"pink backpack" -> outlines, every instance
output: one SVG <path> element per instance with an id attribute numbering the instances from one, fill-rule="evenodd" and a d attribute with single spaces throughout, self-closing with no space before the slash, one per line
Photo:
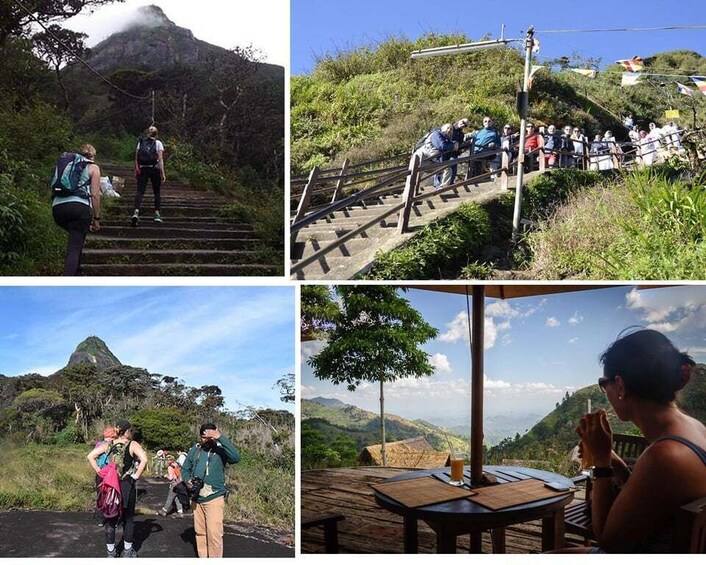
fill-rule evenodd
<path id="1" fill-rule="evenodd" d="M 98 488 L 98 494 L 96 508 L 106 520 L 119 517 L 122 513 L 122 497 L 120 488 L 120 484 L 115 463 L 111 462 L 102 469 L 100 475 L 103 479 Z"/>

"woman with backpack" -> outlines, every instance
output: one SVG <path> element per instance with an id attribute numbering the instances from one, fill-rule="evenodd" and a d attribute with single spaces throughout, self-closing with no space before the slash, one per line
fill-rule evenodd
<path id="1" fill-rule="evenodd" d="M 158 128 L 151 126 L 147 129 L 146 136 L 140 138 L 135 153 L 135 167 L 137 182 L 137 189 L 134 204 L 134 210 L 131 220 L 131 225 L 136 228 L 140 219 L 139 214 L 148 181 L 152 184 L 154 199 L 154 222 L 162 224 L 162 218 L 160 214 L 161 198 L 160 193 L 161 183 L 166 181 L 166 176 L 164 164 L 164 144 L 157 138 Z"/>
<path id="2" fill-rule="evenodd" d="M 100 169 L 94 162 L 97 150 L 91 145 L 85 144 L 80 146 L 78 153 L 64 153 L 58 160 L 53 177 L 50 183 L 53 195 L 52 206 L 52 213 L 55 223 L 68 233 L 68 244 L 63 276 L 76 276 L 80 274 L 81 255 L 88 230 L 93 232 L 100 230 Z"/>
<path id="3" fill-rule="evenodd" d="M 122 513 L 118 516 L 106 519 L 104 527 L 107 550 L 107 557 L 118 557 L 115 540 L 116 534 L 116 527 L 120 521 L 123 525 L 123 540 L 124 550 L 121 557 L 138 557 L 137 552 L 133 547 L 135 505 L 136 501 L 136 483 L 147 465 L 147 455 L 139 443 L 132 440 L 132 428 L 130 423 L 123 419 L 115 425 L 117 437 L 109 444 L 96 447 L 87 456 L 89 463 L 97 475 L 105 476 L 104 472 L 99 466 L 97 461 L 103 454 L 107 454 L 108 464 L 114 463 L 116 468 L 120 487 Z"/>
<path id="4" fill-rule="evenodd" d="M 104 449 L 112 444 L 112 442 L 116 437 L 115 427 L 106 427 L 103 432 L 103 439 L 96 442 L 95 447 Z M 108 463 L 107 452 L 101 455 L 97 460 L 97 466 L 101 469 Z M 96 509 L 94 515 L 100 527 L 104 527 L 105 520 L 100 512 Z M 95 479 L 97 495 L 100 493 L 99 488 L 102 478 L 98 475 L 96 475 Z"/>

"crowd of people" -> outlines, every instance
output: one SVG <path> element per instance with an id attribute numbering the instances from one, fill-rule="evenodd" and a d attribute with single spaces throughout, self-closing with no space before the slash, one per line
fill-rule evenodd
<path id="1" fill-rule="evenodd" d="M 225 467 L 240 461 L 240 453 L 213 423 L 204 423 L 199 430 L 200 440 L 188 452 L 178 451 L 177 457 L 160 448 L 154 457 L 151 475 L 169 480 L 165 504 L 156 512 L 161 516 L 168 516 L 175 506 L 177 517 L 184 517 L 185 510 L 192 509 L 197 553 L 199 557 L 222 557 L 224 511 L 229 492 L 226 483 Z M 138 557 L 134 543 L 134 521 L 137 492 L 135 485 L 148 466 L 148 457 L 142 446 L 133 439 L 134 429 L 127 420 L 121 419 L 115 426 L 104 429 L 102 439 L 87 456 L 88 462 L 95 472 L 97 493 L 96 510 L 99 526 L 104 527 L 107 557 L 118 557 L 118 546 L 116 542 L 116 527 L 123 526 L 123 547 L 120 557 Z"/>
<path id="2" fill-rule="evenodd" d="M 683 152 L 680 129 L 674 121 L 670 121 L 660 128 L 652 121 L 648 127 L 649 131 L 641 130 L 629 115 L 623 122 L 629 130 L 628 141 L 619 142 L 610 130 L 595 134 L 591 142 L 584 128 L 567 124 L 559 130 L 554 124 L 536 127 L 533 123 L 527 124 L 525 139 L 525 170 L 533 170 L 539 167 L 539 159 L 543 158 L 545 168 L 566 168 L 577 167 L 593 170 L 607 170 L 619 167 L 630 159 L 641 165 L 649 166 L 659 162 L 674 154 Z M 449 166 L 436 172 L 433 185 L 438 189 L 451 185 L 456 181 L 458 165 L 455 161 L 464 156 L 480 154 L 481 158 L 470 161 L 467 178 L 479 176 L 487 171 L 493 180 L 501 166 L 503 152 L 508 153 L 511 162 L 517 157 L 520 135 L 514 126 L 508 123 L 499 131 L 494 127 L 492 118 L 485 115 L 480 128 L 466 133 L 471 121 L 466 117 L 435 128 L 418 142 L 414 154 L 422 161 L 449 162 Z"/>

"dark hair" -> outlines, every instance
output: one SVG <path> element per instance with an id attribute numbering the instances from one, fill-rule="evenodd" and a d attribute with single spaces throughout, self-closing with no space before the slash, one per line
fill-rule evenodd
<path id="1" fill-rule="evenodd" d="M 683 388 L 688 382 L 691 368 L 695 363 L 688 354 L 680 352 L 665 335 L 655 330 L 643 329 L 624 334 L 627 329 L 601 355 L 599 359 L 604 368 L 603 373 L 606 378 L 613 379 L 618 375 L 624 380 L 627 391 L 631 394 L 663 404 L 667 404 L 675 399 L 675 393 Z"/>
<path id="2" fill-rule="evenodd" d="M 212 423 L 204 423 L 200 428 L 199 435 L 203 435 L 204 431 L 209 429 L 212 430 L 217 429 L 216 425 Z"/>
<path id="3" fill-rule="evenodd" d="M 124 419 L 122 419 L 117 422 L 116 427 L 116 431 L 118 435 L 121 435 L 128 430 L 132 428 L 130 422 Z"/>

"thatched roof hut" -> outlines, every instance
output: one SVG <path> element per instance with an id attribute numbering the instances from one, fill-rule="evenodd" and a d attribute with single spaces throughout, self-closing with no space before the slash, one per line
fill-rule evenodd
<path id="1" fill-rule="evenodd" d="M 424 437 L 417 437 L 395 442 L 386 443 L 387 466 L 409 468 L 431 468 L 442 467 L 450 465 L 448 452 L 436 452 Z M 363 448 L 358 459 L 360 465 L 369 466 L 382 466 L 382 456 L 381 443 Z"/>

